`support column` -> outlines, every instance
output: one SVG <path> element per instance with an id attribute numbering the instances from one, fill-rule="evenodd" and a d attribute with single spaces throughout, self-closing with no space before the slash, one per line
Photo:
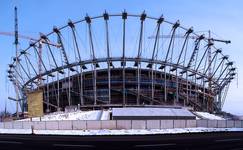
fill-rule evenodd
<path id="1" fill-rule="evenodd" d="M 184 106 L 187 105 L 188 105 L 189 101 L 189 93 L 188 89 L 189 91 L 188 85 L 189 87 L 188 82 L 188 71 L 186 69 L 186 105 L 184 100 Z"/>
<path id="2" fill-rule="evenodd" d="M 68 100 L 69 106 L 72 105 L 71 102 L 71 93 L 70 80 L 70 70 L 68 70 Z"/>
<path id="3" fill-rule="evenodd" d="M 153 66 L 152 64 L 151 75 L 151 80 L 152 78 L 151 87 L 151 97 L 152 99 L 151 104 L 153 104 L 154 96 L 154 73 Z"/>
<path id="4" fill-rule="evenodd" d="M 59 78 L 59 74 L 57 71 L 57 108 L 58 106 L 57 111 L 60 111 L 60 83 Z"/>
<path id="5" fill-rule="evenodd" d="M 126 31 L 125 33 L 126 29 L 125 26 L 126 24 L 127 14 L 125 11 L 122 13 L 123 25 L 123 50 L 122 48 L 123 52 L 123 62 L 121 63 L 123 67 L 122 71 L 123 85 L 123 93 L 122 91 L 123 95 L 123 106 L 125 106 L 126 102 L 126 91 L 125 87 L 126 89 L 125 84 L 125 68 L 126 64 L 125 55 L 125 35 Z"/>
<path id="6" fill-rule="evenodd" d="M 165 65 L 164 72 L 164 99 L 166 103 L 167 101 L 167 76 L 166 71 L 166 67 Z"/>
<path id="7" fill-rule="evenodd" d="M 180 102 L 179 101 L 179 85 L 178 72 L 176 68 L 176 103 Z M 175 103 L 174 102 L 174 104 L 175 104 Z"/>

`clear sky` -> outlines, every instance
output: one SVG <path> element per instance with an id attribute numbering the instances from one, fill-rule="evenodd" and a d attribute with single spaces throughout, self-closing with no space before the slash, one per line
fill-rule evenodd
<path id="1" fill-rule="evenodd" d="M 243 58 L 243 50 L 242 46 L 243 38 L 243 0 L 0 0 L 0 32 L 13 32 L 14 27 L 14 23 L 13 19 L 14 15 L 14 6 L 18 6 L 19 20 L 19 34 L 27 35 L 38 38 L 39 32 L 46 33 L 51 32 L 53 25 L 61 26 L 67 23 L 68 19 L 77 20 L 84 17 L 87 13 L 92 16 L 99 15 L 103 13 L 106 10 L 111 13 L 115 13 L 123 11 L 125 9 L 129 12 L 139 14 L 144 10 L 151 16 L 159 17 L 162 13 L 166 19 L 166 20 L 174 22 L 179 19 L 182 25 L 188 27 L 193 26 L 196 31 L 212 30 L 215 37 L 224 39 L 231 40 L 233 44 L 227 45 L 220 45 L 223 49 L 224 54 L 229 54 L 231 59 L 235 61 L 239 74 L 237 87 L 237 78 L 232 83 L 223 110 L 231 112 L 231 113 L 243 115 Z M 3 110 L 8 96 L 13 96 L 13 90 L 9 89 L 9 84 L 11 83 L 6 82 L 6 75 L 7 65 L 14 54 L 13 37 L 8 37 L 0 35 L 0 110 Z M 15 107 L 9 100 L 7 103 L 7 107 L 10 111 L 14 111 Z M 23 43 L 20 48 L 25 48 Z"/>

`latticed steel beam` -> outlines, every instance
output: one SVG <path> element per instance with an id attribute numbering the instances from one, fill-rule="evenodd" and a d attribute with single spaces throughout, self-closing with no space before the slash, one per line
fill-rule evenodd
<path id="1" fill-rule="evenodd" d="M 195 56 L 199 49 L 200 44 L 201 40 L 203 40 L 205 38 L 204 35 L 202 35 L 196 39 L 195 42 L 195 46 L 192 53 L 188 63 L 187 66 L 187 68 L 190 68 L 192 63 L 195 59 Z"/>
<path id="2" fill-rule="evenodd" d="M 60 30 L 56 27 L 54 27 L 53 30 L 54 33 L 56 33 L 58 40 L 59 44 L 60 42 L 60 46 L 61 48 L 60 47 L 61 50 L 66 64 L 69 64 L 69 62 L 65 49 L 61 36 L 61 34 Z"/>

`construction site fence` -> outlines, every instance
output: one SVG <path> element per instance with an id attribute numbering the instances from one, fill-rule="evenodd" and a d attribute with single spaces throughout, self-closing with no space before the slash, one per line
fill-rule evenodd
<path id="1" fill-rule="evenodd" d="M 20 121 L 4 122 L 0 122 L 0 129 L 23 129 L 46 130 L 96 130 L 109 129 L 113 130 L 128 129 L 162 129 L 185 128 L 195 128 L 199 127 L 206 128 L 243 128 L 243 120 L 98 120 L 66 120 L 64 121 Z"/>

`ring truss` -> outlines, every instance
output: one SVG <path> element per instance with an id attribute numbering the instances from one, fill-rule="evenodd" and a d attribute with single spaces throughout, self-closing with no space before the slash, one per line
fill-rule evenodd
<path id="1" fill-rule="evenodd" d="M 111 98 L 112 90 L 112 69 L 117 68 L 121 70 L 121 80 L 122 106 L 126 105 L 126 70 L 132 68 L 135 70 L 136 85 L 135 92 L 137 105 L 141 104 L 140 100 L 142 95 L 141 84 L 143 78 L 141 74 L 142 70 L 147 70 L 149 78 L 150 98 L 152 102 L 156 99 L 155 89 L 157 85 L 157 71 L 159 71 L 164 82 L 160 86 L 164 94 L 163 99 L 158 101 L 171 101 L 168 97 L 168 82 L 171 81 L 176 84 L 173 97 L 174 104 L 182 99 L 185 105 L 197 105 L 199 99 L 207 103 L 198 110 L 216 111 L 221 109 L 223 104 L 231 81 L 234 77 L 236 73 L 236 69 L 228 57 L 222 53 L 222 50 L 215 47 L 214 43 L 220 41 L 204 35 L 200 35 L 194 32 L 193 28 L 186 28 L 181 26 L 179 20 L 174 23 L 165 20 L 163 16 L 157 18 L 148 16 L 145 12 L 139 15 L 129 14 L 125 11 L 120 14 L 109 14 L 106 12 L 102 15 L 94 17 L 87 16 L 78 21 L 74 22 L 69 19 L 68 24 L 60 28 L 54 27 L 52 32 L 45 34 L 41 34 L 39 39 L 35 42 L 31 42 L 27 48 L 21 51 L 18 57 L 13 57 L 13 62 L 9 65 L 8 76 L 10 80 L 17 86 L 23 98 L 22 106 L 26 105 L 26 93 L 40 88 L 44 89 L 44 101 L 48 107 L 53 106 L 59 108 L 60 89 L 60 85 L 59 81 L 67 80 L 67 97 L 68 105 L 71 105 L 72 89 L 71 81 L 73 76 L 78 76 L 78 92 L 81 106 L 85 106 L 85 96 L 84 82 L 83 75 L 91 71 L 92 77 L 92 90 L 93 94 L 88 100 L 92 101 L 92 106 L 96 106 L 100 105 L 97 93 L 97 71 L 105 69 L 107 73 L 107 84 L 108 90 L 106 103 L 102 105 L 112 106 Z M 55 84 L 55 88 L 56 104 L 52 104 L 49 100 L 49 89 L 51 84 Z M 52 44 L 52 41 L 57 41 L 57 44 Z M 18 61 L 18 67 L 15 66 Z"/>

